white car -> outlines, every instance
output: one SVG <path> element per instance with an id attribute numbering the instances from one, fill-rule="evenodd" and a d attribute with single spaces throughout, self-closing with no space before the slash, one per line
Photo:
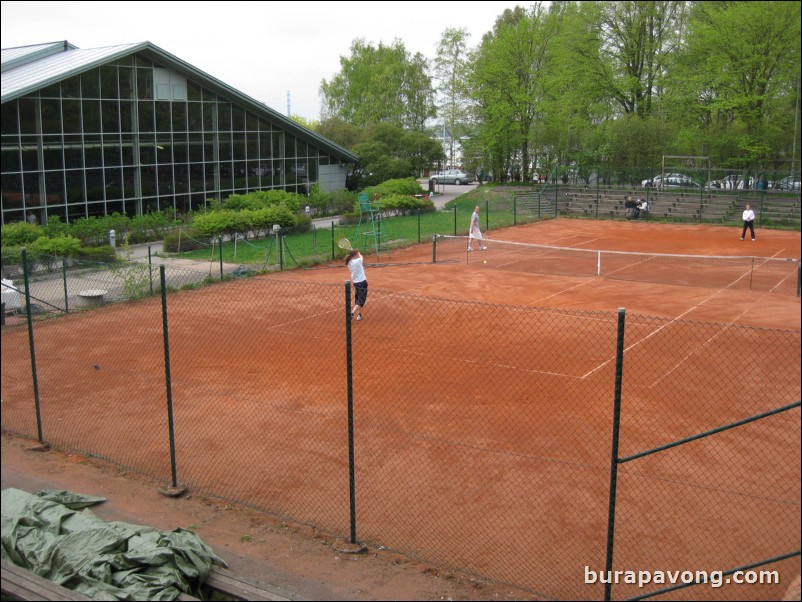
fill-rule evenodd
<path id="1" fill-rule="evenodd" d="M 475 180 L 475 177 L 459 170 L 455 169 L 450 169 L 430 176 L 429 180 L 434 184 L 440 183 L 443 184 L 454 184 L 459 185 L 469 183 Z"/>
<path id="2" fill-rule="evenodd" d="M 685 174 L 675 173 L 670 173 L 663 175 L 658 175 L 653 178 L 642 181 L 642 187 L 647 188 L 655 188 L 659 189 L 666 188 L 701 188 L 701 185 Z"/>

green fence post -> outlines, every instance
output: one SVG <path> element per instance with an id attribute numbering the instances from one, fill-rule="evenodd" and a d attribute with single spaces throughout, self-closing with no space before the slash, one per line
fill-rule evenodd
<path id="1" fill-rule="evenodd" d="M 38 380 L 33 328 L 31 306 L 27 249 L 23 247 L 21 251 L 22 257 L 23 278 L 25 291 L 26 315 L 28 328 L 29 346 L 31 361 L 31 366 L 34 398 L 36 417 L 38 441 L 44 444 L 41 418 L 40 399 L 38 385 Z"/>
<path id="2" fill-rule="evenodd" d="M 69 313 L 68 288 L 67 276 L 67 272 L 66 257 L 62 257 L 62 262 L 63 285 L 64 289 L 65 313 Z"/>
<path id="3" fill-rule="evenodd" d="M 148 262 L 149 274 L 150 290 L 150 294 L 152 297 L 154 293 L 153 282 L 153 277 L 152 254 L 152 249 L 150 243 L 148 246 Z"/>
<path id="4" fill-rule="evenodd" d="M 177 487 L 177 477 L 174 428 L 172 400 L 169 342 L 168 317 L 167 310 L 167 295 L 166 276 L 165 265 L 160 265 L 160 277 L 162 308 L 163 322 L 163 338 L 165 370 L 165 378 L 167 405 L 168 419 L 168 426 L 172 487 Z"/>
<path id="5" fill-rule="evenodd" d="M 517 196 L 513 194 L 513 225 L 517 225 Z"/>
<path id="6" fill-rule="evenodd" d="M 618 327 L 615 380 L 614 405 L 610 476 L 606 562 L 605 567 L 606 575 L 611 575 L 613 560 L 613 551 L 617 474 L 620 425 L 622 381 L 624 349 L 625 317 L 625 308 L 618 308 Z M 604 597 L 605 601 L 611 600 L 611 581 L 609 578 L 605 584 L 605 592 Z"/>
<path id="7" fill-rule="evenodd" d="M 333 220 L 331 223 L 331 256 L 332 262 L 335 258 L 335 228 Z"/>
<path id="8" fill-rule="evenodd" d="M 351 281 L 345 281 L 345 318 L 346 326 L 346 364 L 348 431 L 349 477 L 350 536 L 350 543 L 356 543 L 356 518 L 355 495 L 355 465 L 354 442 L 353 399 L 352 349 L 352 335 L 351 296 Z"/>
<path id="9" fill-rule="evenodd" d="M 458 235 L 457 234 L 457 204 L 455 201 L 454 206 L 454 236 Z"/>
<path id="10" fill-rule="evenodd" d="M 485 211 L 486 221 L 485 230 L 488 231 L 490 230 L 489 225 L 489 202 L 487 199 L 485 202 Z M 480 245 L 481 247 L 481 242 Z"/>
<path id="11" fill-rule="evenodd" d="M 223 239 L 221 235 L 219 238 L 219 252 L 220 274 L 220 279 L 223 280 Z M 211 268 L 210 266 L 210 270 L 211 272 Z"/>

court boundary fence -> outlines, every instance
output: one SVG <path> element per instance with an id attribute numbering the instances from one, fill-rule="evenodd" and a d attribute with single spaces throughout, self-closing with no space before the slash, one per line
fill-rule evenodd
<path id="1" fill-rule="evenodd" d="M 608 383 L 613 391 L 612 405 L 614 420 L 612 428 L 611 460 L 609 470 L 609 504 L 607 525 L 607 547 L 604 562 L 607 571 L 614 571 L 613 544 L 616 538 L 615 515 L 622 502 L 616 498 L 619 465 L 641 457 L 724 432 L 760 420 L 764 421 L 782 414 L 796 413 L 795 425 L 799 425 L 798 410 L 800 406 L 799 395 L 799 383 L 800 359 L 798 354 L 792 357 L 779 353 L 785 364 L 777 369 L 781 372 L 790 374 L 791 389 L 772 389 L 773 394 L 779 395 L 777 407 L 754 413 L 739 420 L 712 428 L 701 433 L 643 451 L 621 456 L 619 449 L 622 414 L 621 408 L 622 392 L 626 386 L 624 367 L 626 310 L 620 309 L 615 321 L 607 312 L 576 312 L 583 321 L 594 320 L 604 329 L 606 324 L 616 323 L 616 335 L 610 340 L 614 342 L 614 383 Z M 360 539 L 360 514 L 357 507 L 358 491 L 356 474 L 360 471 L 355 445 L 354 395 L 365 380 L 355 378 L 354 373 L 360 371 L 353 359 L 354 347 L 351 314 L 352 293 L 350 284 L 346 282 L 341 300 L 340 320 L 343 325 L 344 339 L 340 342 L 345 348 L 346 388 L 342 393 L 347 403 L 346 423 L 342 427 L 347 433 L 348 525 L 334 526 L 334 532 L 345 534 L 352 544 Z M 510 575 L 493 573 L 492 567 L 485 570 L 454 564 L 452 559 L 442 557 L 440 548 L 429 554 L 425 545 L 418 549 L 405 547 L 408 544 L 383 541 L 381 545 L 418 557 L 429 558 L 438 563 L 445 563 L 465 572 L 550 597 L 598 597 L 598 590 L 591 591 L 580 589 L 563 589 L 548 582 L 544 573 Z M 181 483 L 178 467 L 182 464 L 177 457 L 173 416 L 172 368 L 176 360 L 171 358 L 170 327 L 167 322 L 172 292 L 168 286 L 166 268 L 162 264 L 159 268 L 160 276 L 160 304 L 164 358 L 164 387 L 169 426 L 168 435 L 170 484 L 175 487 Z M 35 414 L 35 434 L 20 423 L 13 423 L 9 413 L 3 411 L 3 431 L 29 437 L 34 436 L 40 443 L 51 444 L 41 403 L 40 382 L 35 346 L 37 321 L 30 310 L 31 305 L 26 277 L 26 305 L 28 309 L 26 319 L 29 347 L 33 399 L 29 410 Z M 769 331 L 746 327 L 736 328 L 705 323 L 692 323 L 687 326 L 692 332 L 698 331 L 702 338 L 732 337 L 735 343 L 748 341 L 754 346 L 756 340 L 766 339 L 768 346 L 799 348 L 800 333 L 796 331 Z M 785 500 L 797 509 L 795 523 L 779 525 L 782 531 L 796 534 L 796 550 L 779 550 L 765 558 L 727 570 L 726 574 L 749 567 L 780 563 L 799 557 L 799 513 L 800 499 Z M 154 471 L 130 465 L 107 450 L 96 448 L 92 442 L 73 440 L 68 437 L 55 443 L 54 447 L 85 452 L 89 448 L 91 454 L 159 479 L 164 479 L 164 468 Z M 478 303 L 463 304 L 394 294 L 394 302 L 401 304 L 433 305 L 432 311 L 436 313 L 447 303 L 445 311 L 485 313 L 491 307 Z M 799 466 L 800 445 L 784 447 L 785 458 L 772 457 L 771 462 L 778 461 L 789 466 Z M 562 319 L 570 319 L 571 312 L 555 311 L 534 315 L 536 320 L 557 320 L 555 330 L 561 330 Z M 632 327 L 636 332 L 652 322 L 662 324 L 661 320 L 639 315 L 637 324 Z M 778 515 L 763 517 L 763 528 L 775 531 L 777 526 L 771 526 L 773 521 L 782 520 Z M 604 472 L 597 460 L 577 460 L 590 466 L 595 463 L 598 476 Z M 369 534 L 361 537 L 369 541 L 382 541 L 382 536 L 368 530 Z M 226 492 L 200 487 L 216 496 L 229 499 Z M 755 383 L 735 384 L 732 391 L 747 385 L 750 390 L 754 389 Z M 611 582 L 605 585 L 605 599 L 611 599 Z M 661 594 L 671 590 L 667 589 L 639 595 L 645 597 Z M 259 509 L 260 504 L 251 500 L 235 499 L 231 501 L 243 501 Z M 656 350 L 657 356 L 647 358 L 643 363 L 647 364 L 666 351 Z M 630 378 L 636 382 L 639 377 L 636 369 Z M 329 286 L 322 293 L 333 294 L 333 288 Z M 523 313 L 521 307 L 517 312 L 512 308 L 509 315 Z M 332 525 L 318 525 L 325 530 L 331 530 Z M 683 584 L 681 588 L 699 584 L 695 582 Z M 91 311 L 84 318 L 91 324 Z M 307 522 L 303 517 L 294 517 L 299 522 Z M 789 394 L 797 399 L 787 403 Z M 281 286 L 305 286 L 281 283 Z M 630 512 L 637 512 L 637 508 L 629 507 Z M 538 324 L 538 332 L 543 331 L 542 325 Z M 739 474 L 739 467 L 734 467 L 735 474 Z M 709 336 L 708 331 L 716 333 L 713 337 Z M 794 435 L 799 440 L 799 430 Z M 263 509 L 271 513 L 270 507 Z M 477 516 L 476 521 L 485 518 Z M 76 412 L 83 411 L 77 406 Z M 510 347 L 517 347 L 517 342 Z"/>

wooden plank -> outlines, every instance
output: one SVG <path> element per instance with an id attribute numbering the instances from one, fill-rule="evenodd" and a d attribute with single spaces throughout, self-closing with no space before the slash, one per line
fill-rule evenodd
<path id="1" fill-rule="evenodd" d="M 271 590 L 239 577 L 229 570 L 218 567 L 212 567 L 211 573 L 205 583 L 206 586 L 226 594 L 238 600 L 257 601 L 281 601 L 298 600 L 301 598 L 290 598 Z"/>
<path id="2" fill-rule="evenodd" d="M 2 585 L 2 594 L 19 600 L 66 601 L 88 601 L 93 599 L 81 593 L 64 587 L 37 575 L 29 570 L 17 566 L 2 559 L 0 570 Z"/>

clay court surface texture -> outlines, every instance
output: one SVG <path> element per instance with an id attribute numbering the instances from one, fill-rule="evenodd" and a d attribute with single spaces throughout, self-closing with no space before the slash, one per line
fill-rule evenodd
<path id="1" fill-rule="evenodd" d="M 697 271 L 695 262 L 677 268 L 692 285 L 661 284 L 587 275 L 587 264 L 561 252 L 556 260 L 579 274 L 542 274 L 530 266 L 554 259 L 547 254 L 511 267 L 502 241 L 585 249 L 643 253 L 799 259 L 800 232 L 757 229 L 757 241 L 740 240 L 740 228 L 559 219 L 486 232 L 487 251 L 465 252 L 465 239 L 438 242 L 438 262 L 432 264 L 432 243 L 364 256 L 370 290 L 362 321 L 352 323 L 358 539 L 515 585 L 544 598 L 602 599 L 602 585 L 583 583 L 583 568 L 604 569 L 608 501 L 616 322 L 619 308 L 625 308 L 628 322 L 621 455 L 634 453 L 799 400 L 800 300 L 796 295 L 796 262 L 779 271 Z M 347 536 L 349 519 L 345 357 L 345 284 L 349 273 L 343 262 L 253 277 L 168 295 L 178 479 L 194 488 Z M 622 470 L 616 540 L 616 567 L 624 569 L 725 569 L 799 548 L 800 524 L 799 408 L 759 427 L 745 427 Z M 62 448 L 82 450 L 164 480 L 170 480 L 166 430 L 160 302 L 155 298 L 132 304 L 117 304 L 36 325 L 37 353 L 46 438 Z M 26 329 L 2 332 L 3 429 L 30 436 L 37 434 L 32 412 Z M 799 556 L 770 566 L 780 571 L 780 585 L 685 589 L 670 599 L 779 599 L 799 573 Z M 633 586 L 616 587 L 616 598 L 644 593 Z"/>
<path id="2" fill-rule="evenodd" d="M 469 256 L 463 252 L 467 245 L 453 243 L 447 254 L 449 261 L 440 265 L 402 265 L 406 262 L 426 262 L 432 259 L 431 244 L 379 254 L 364 251 L 370 288 L 510 305 L 601 310 L 624 308 L 628 311 L 663 317 L 787 328 L 800 328 L 799 298 L 795 296 L 796 278 L 792 264 L 787 271 L 792 276 L 782 284 L 783 294 L 748 291 L 748 277 L 737 276 L 713 290 L 704 283 L 715 278 L 711 271 L 690 277 L 695 286 L 676 286 L 582 276 L 572 277 L 538 274 L 536 267 L 519 272 L 501 266 L 509 249 L 494 249 L 493 240 L 582 249 L 664 254 L 800 259 L 800 232 L 775 230 L 758 230 L 756 241 L 740 240 L 740 228 L 638 222 L 618 222 L 556 219 L 549 221 L 485 232 L 487 251 L 475 251 Z M 341 282 L 349 275 L 344 265 L 339 273 L 328 270 L 302 270 L 284 273 L 281 277 L 308 281 Z M 693 271 L 693 266 L 682 267 L 679 263 L 675 271 Z M 533 255 L 532 266 L 542 260 Z M 371 269 L 372 262 L 386 267 Z"/>

